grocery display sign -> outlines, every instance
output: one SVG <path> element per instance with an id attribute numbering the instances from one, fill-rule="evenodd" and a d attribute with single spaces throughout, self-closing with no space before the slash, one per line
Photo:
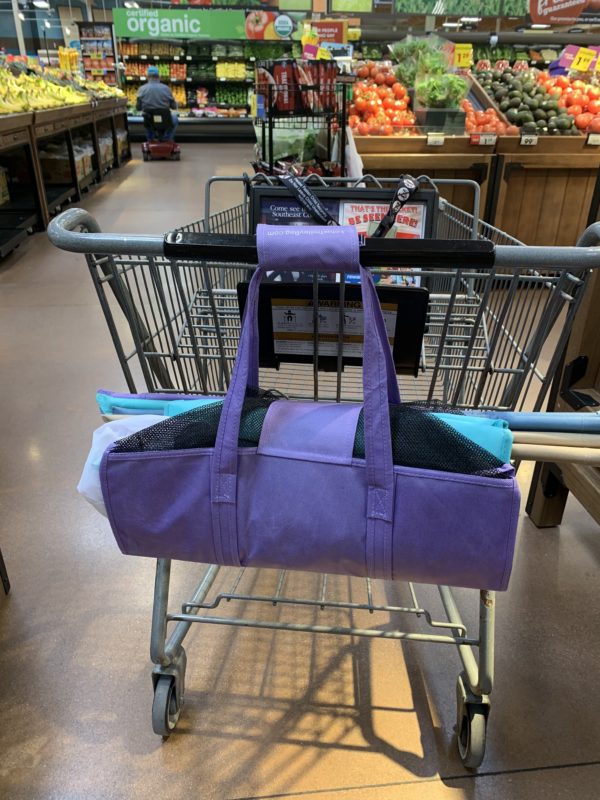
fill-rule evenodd
<path id="1" fill-rule="evenodd" d="M 114 31 L 116 36 L 151 39 L 165 39 L 169 38 L 186 39 L 247 39 L 246 14 L 241 10 L 219 10 L 211 11 L 188 8 L 184 10 L 141 8 L 114 8 L 113 13 Z"/>
<path id="2" fill-rule="evenodd" d="M 564 48 L 559 60 L 559 65 L 569 70 L 585 72 L 595 67 L 598 68 L 600 47 L 580 47 L 576 45 L 569 45 Z"/>
<path id="3" fill-rule="evenodd" d="M 529 11 L 532 23 L 541 24 L 569 24 L 577 21 L 582 13 L 590 3 L 586 0 L 530 0 L 530 7 Z"/>
<path id="4" fill-rule="evenodd" d="M 247 12 L 245 23 L 245 37 L 252 40 L 262 40 L 279 41 L 297 38 L 301 35 L 298 30 L 299 21 L 303 20 L 306 15 L 302 14 L 278 14 L 277 12 L 262 10 Z"/>

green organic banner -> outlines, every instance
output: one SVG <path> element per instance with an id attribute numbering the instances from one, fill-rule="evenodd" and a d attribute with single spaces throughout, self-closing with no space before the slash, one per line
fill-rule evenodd
<path id="1" fill-rule="evenodd" d="M 280 11 L 312 11 L 312 0 L 279 0 L 278 6 Z"/>
<path id="2" fill-rule="evenodd" d="M 332 0 L 331 7 L 331 12 L 343 13 L 347 12 L 358 13 L 370 13 L 373 8 L 373 0 Z"/>
<path id="3" fill-rule="evenodd" d="M 115 36 L 122 37 L 153 39 L 246 39 L 245 22 L 246 16 L 244 10 L 201 10 L 186 8 L 181 10 L 140 8 L 122 8 L 113 10 L 113 17 Z"/>

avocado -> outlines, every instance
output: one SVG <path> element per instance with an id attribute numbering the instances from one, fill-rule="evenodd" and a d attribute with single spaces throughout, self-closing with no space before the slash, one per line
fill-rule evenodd
<path id="1" fill-rule="evenodd" d="M 519 108 L 521 105 L 521 98 L 519 97 L 514 97 L 509 100 L 509 104 L 510 108 Z"/>
<path id="2" fill-rule="evenodd" d="M 498 81 L 500 80 L 502 76 L 502 72 L 499 70 L 493 70 L 492 75 L 492 76 L 494 80 Z"/>
<path id="3" fill-rule="evenodd" d="M 539 105 L 538 101 L 532 98 L 527 97 L 529 96 L 524 96 L 523 98 L 523 102 L 529 109 L 534 110 L 538 109 Z"/>
<path id="4" fill-rule="evenodd" d="M 539 132 L 536 123 L 531 120 L 528 120 L 523 122 L 522 128 L 522 132 L 526 134 L 535 134 Z"/>
<path id="5" fill-rule="evenodd" d="M 554 127 L 549 127 L 549 134 L 552 135 L 559 135 L 562 133 L 561 132 L 558 128 Z"/>
<path id="6" fill-rule="evenodd" d="M 547 132 L 548 130 L 547 125 L 545 120 L 537 120 L 537 127 L 540 131 L 544 131 Z"/>
<path id="7" fill-rule="evenodd" d="M 525 125 L 525 123 L 534 122 L 533 115 L 528 111 L 521 111 L 518 115 L 518 120 L 521 125 Z"/>
<path id="8" fill-rule="evenodd" d="M 511 90 L 508 94 L 508 98 L 511 99 L 518 97 L 518 98 L 522 98 L 522 92 L 515 90 Z"/>
<path id="9" fill-rule="evenodd" d="M 501 112 L 506 112 L 510 107 L 509 101 L 507 100 L 503 100 L 503 101 L 499 103 L 499 108 Z"/>
<path id="10" fill-rule="evenodd" d="M 523 84 L 523 91 L 530 93 L 536 89 L 536 84 L 531 81 L 525 81 Z"/>
<path id="11" fill-rule="evenodd" d="M 556 123 L 556 127 L 562 131 L 570 129 L 570 121 L 568 117 L 562 115 L 557 118 Z"/>
<path id="12" fill-rule="evenodd" d="M 508 90 L 506 87 L 502 87 L 498 89 L 497 89 L 494 94 L 496 100 L 499 101 L 509 96 Z"/>
<path id="13" fill-rule="evenodd" d="M 510 124 L 517 124 L 519 119 L 519 115 L 518 111 L 514 108 L 509 108 L 506 112 L 506 118 Z"/>
<path id="14" fill-rule="evenodd" d="M 546 122 L 547 118 L 546 113 L 544 110 L 538 108 L 533 111 L 533 115 L 535 120 L 538 120 Z"/>

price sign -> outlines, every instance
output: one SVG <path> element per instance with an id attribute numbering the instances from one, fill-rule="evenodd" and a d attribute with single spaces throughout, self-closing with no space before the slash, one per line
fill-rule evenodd
<path id="1" fill-rule="evenodd" d="M 600 146 L 600 133 L 589 133 L 586 142 L 587 145 L 594 146 Z"/>
<path id="2" fill-rule="evenodd" d="M 537 145 L 538 141 L 538 134 L 522 134 L 520 140 L 520 146 L 533 146 Z"/>
<path id="3" fill-rule="evenodd" d="M 180 59 L 180 57 L 178 56 L 174 56 L 174 61 L 178 62 Z"/>
<path id="4" fill-rule="evenodd" d="M 158 61 L 159 60 L 159 56 L 156 55 L 153 57 L 155 61 Z"/>
<path id="5" fill-rule="evenodd" d="M 492 146 L 496 144 L 497 138 L 497 134 L 491 133 L 476 133 L 470 135 L 470 145 L 488 146 Z"/>
<path id="6" fill-rule="evenodd" d="M 143 60 L 147 60 L 147 55 L 143 54 L 144 55 L 140 55 L 140 58 Z"/>
<path id="7" fill-rule="evenodd" d="M 192 59 L 192 57 L 188 55 L 187 57 L 186 55 L 186 61 L 191 61 Z"/>
<path id="8" fill-rule="evenodd" d="M 454 51 L 454 66 L 458 68 L 469 68 L 473 62 L 473 48 L 472 44 L 456 44 Z"/>
<path id="9" fill-rule="evenodd" d="M 571 69 L 582 72 L 586 72 L 589 68 L 597 53 L 590 48 L 580 47 L 571 64 Z"/>
<path id="10" fill-rule="evenodd" d="M 427 132 L 427 146 L 443 146 L 445 137 L 444 133 L 438 132 Z"/>

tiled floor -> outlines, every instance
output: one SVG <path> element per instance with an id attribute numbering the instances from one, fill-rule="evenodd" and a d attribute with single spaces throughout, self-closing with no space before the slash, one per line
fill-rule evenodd
<path id="1" fill-rule="evenodd" d="M 164 744 L 150 728 L 151 687 L 148 648 L 154 563 L 120 556 L 106 521 L 76 495 L 75 488 L 97 418 L 93 400 L 96 387 L 125 389 L 83 259 L 54 249 L 38 234 L 0 265 L 0 420 L 2 444 L 0 467 L 0 540 L 13 586 L 8 599 L 0 593 L 0 798 L 8 800 L 140 800 L 151 797 L 215 800 L 276 797 L 324 800 L 492 800 L 526 800 L 600 797 L 599 603 L 600 533 L 591 518 L 571 498 L 562 529 L 537 530 L 524 518 L 510 591 L 498 599 L 496 680 L 486 758 L 479 775 L 466 773 L 456 755 L 454 683 L 460 666 L 455 652 L 445 647 L 217 627 L 197 628 L 189 638 L 186 703 L 177 734 Z M 181 163 L 147 164 L 136 159 L 81 202 L 108 231 L 157 234 L 202 215 L 204 180 L 211 174 L 241 173 L 250 158 L 250 147 L 186 145 Z M 192 586 L 198 572 L 193 565 L 175 564 L 173 581 L 176 599 Z M 471 612 L 475 611 L 471 592 L 460 592 Z M 231 190 L 220 199 L 224 207 L 236 201 Z M 311 591 L 311 578 L 302 578 L 302 591 Z"/>

